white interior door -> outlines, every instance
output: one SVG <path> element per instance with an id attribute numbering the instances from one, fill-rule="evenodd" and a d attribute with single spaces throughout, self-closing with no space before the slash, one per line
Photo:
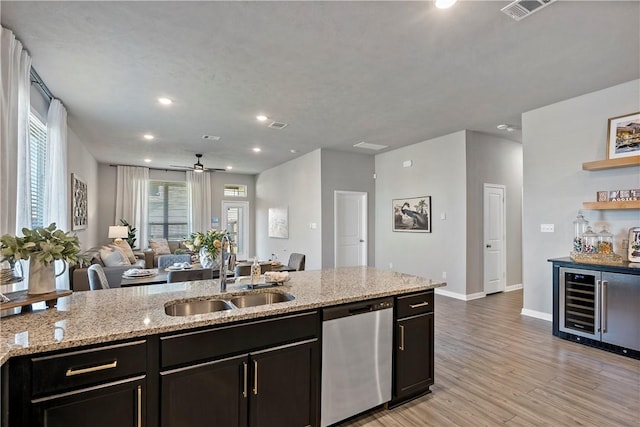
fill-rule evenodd
<path id="1" fill-rule="evenodd" d="M 335 267 L 356 266 L 360 266 L 367 265 L 367 192 L 334 191 L 334 239 Z"/>
<path id="2" fill-rule="evenodd" d="M 222 201 L 222 208 L 221 229 L 229 232 L 234 242 L 236 249 L 237 259 L 248 259 L 249 255 L 249 235 L 250 231 L 249 218 L 249 202 L 245 201 Z"/>
<path id="3" fill-rule="evenodd" d="M 506 215 L 504 193 L 505 195 L 505 186 L 501 185 L 488 184 L 484 184 L 484 292 L 487 294 L 504 291 L 506 287 L 506 253 L 505 249 L 506 233 L 505 219 Z"/>

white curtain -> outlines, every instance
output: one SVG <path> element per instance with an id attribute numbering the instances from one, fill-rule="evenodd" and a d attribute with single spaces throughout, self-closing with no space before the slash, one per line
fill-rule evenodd
<path id="1" fill-rule="evenodd" d="M 49 106 L 47 118 L 47 151 L 45 172 L 46 176 L 44 198 L 44 226 L 55 222 L 58 228 L 69 232 L 70 215 L 68 205 L 68 194 L 70 186 L 68 179 L 67 154 L 67 113 L 65 108 L 59 100 L 53 99 Z M 68 274 L 63 274 L 56 278 L 56 288 L 61 289 L 69 289 L 69 279 Z M 56 261 L 56 273 L 64 267 L 62 261 Z"/>
<path id="2" fill-rule="evenodd" d="M 65 108 L 59 100 L 55 99 L 50 102 L 47 118 L 47 163 L 45 168 L 47 179 L 45 183 L 44 220 L 45 225 L 55 222 L 58 228 L 66 231 L 70 230 L 69 223 L 69 216 L 68 197 L 69 188 L 67 157 L 67 113 Z"/>
<path id="3" fill-rule="evenodd" d="M 206 231 L 211 228 L 211 218 L 212 214 L 211 203 L 212 198 L 211 193 L 211 174 L 204 172 L 199 172 L 187 171 L 186 175 L 188 195 L 189 219 L 189 232 Z"/>
<path id="4" fill-rule="evenodd" d="M 29 176 L 29 163 L 28 134 L 30 103 L 30 77 L 31 59 L 15 36 L 10 30 L 0 27 L 1 33 L 0 64 L 2 93 L 0 113 L 0 207 L 0 234 L 21 234 L 22 227 L 31 227 L 30 220 L 31 216 L 29 194 L 30 183 Z"/>
<path id="5" fill-rule="evenodd" d="M 117 166 L 116 210 L 114 225 L 120 225 L 120 219 L 124 219 L 137 229 L 137 237 L 136 246 L 143 249 L 148 247 L 148 234 L 147 221 L 148 217 L 149 169 L 144 167 Z"/>

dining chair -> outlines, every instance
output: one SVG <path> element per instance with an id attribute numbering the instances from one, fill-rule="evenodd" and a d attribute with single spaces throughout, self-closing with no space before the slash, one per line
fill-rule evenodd
<path id="1" fill-rule="evenodd" d="M 289 259 L 288 263 L 287 265 L 292 268 L 295 268 L 297 272 L 298 271 L 303 271 L 305 268 L 305 260 L 306 256 L 304 254 L 296 253 L 291 253 Z"/>
<path id="2" fill-rule="evenodd" d="M 92 264 L 87 271 L 88 276 L 89 284 L 91 290 L 108 289 L 110 288 L 108 280 L 102 267 L 100 264 Z"/>
<path id="3" fill-rule="evenodd" d="M 158 269 L 163 270 L 171 266 L 175 263 L 182 263 L 191 261 L 191 256 L 188 254 L 168 254 L 164 255 L 158 255 Z"/>
<path id="4" fill-rule="evenodd" d="M 179 270 L 173 271 L 169 271 L 167 278 L 167 283 L 182 282 L 188 281 L 203 280 L 213 279 L 213 269 L 209 268 L 201 268 L 199 269 Z"/>

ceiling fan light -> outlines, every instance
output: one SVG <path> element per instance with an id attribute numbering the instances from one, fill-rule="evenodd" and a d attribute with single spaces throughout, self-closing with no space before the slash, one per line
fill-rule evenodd
<path id="1" fill-rule="evenodd" d="M 456 0 L 434 0 L 435 5 L 437 8 L 444 9 L 450 8 L 452 6 L 458 1 Z"/>

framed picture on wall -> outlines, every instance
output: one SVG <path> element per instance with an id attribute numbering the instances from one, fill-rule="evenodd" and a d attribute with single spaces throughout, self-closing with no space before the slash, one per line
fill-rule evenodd
<path id="1" fill-rule="evenodd" d="M 637 156 L 640 156 L 640 112 L 612 118 L 608 120 L 607 159 L 612 159 Z"/>
<path id="2" fill-rule="evenodd" d="M 276 238 L 288 238 L 288 207 L 282 208 L 269 208 L 268 213 L 268 236 Z"/>
<path id="3" fill-rule="evenodd" d="M 87 184 L 81 177 L 73 173 L 71 175 L 71 217 L 72 230 L 78 230 L 87 228 L 88 211 L 87 196 L 88 198 L 87 189 Z"/>
<path id="4" fill-rule="evenodd" d="M 414 232 L 422 232 L 431 233 L 431 196 L 418 197 L 392 200 L 393 224 L 393 231 Z"/>

